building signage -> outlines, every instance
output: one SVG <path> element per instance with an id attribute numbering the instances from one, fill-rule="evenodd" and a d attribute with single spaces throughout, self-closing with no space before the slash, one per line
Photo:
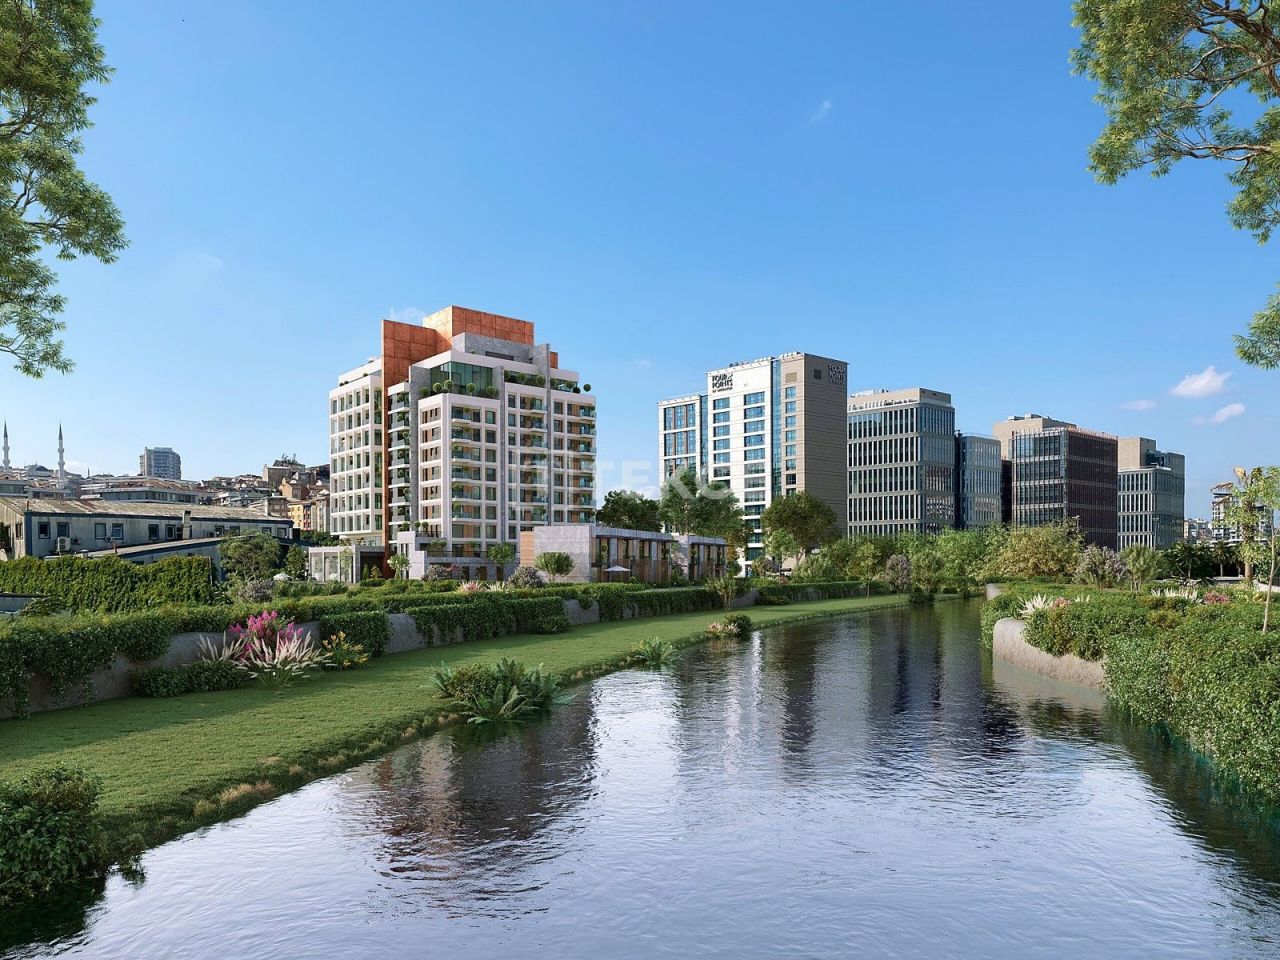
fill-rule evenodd
<path id="1" fill-rule="evenodd" d="M 846 369 L 845 365 L 832 362 L 829 364 L 828 373 L 828 378 L 830 382 L 837 383 L 844 383 L 846 378 Z"/>
<path id="2" fill-rule="evenodd" d="M 733 373 L 729 373 L 716 373 L 711 375 L 711 388 L 713 392 L 718 392 L 733 389 Z"/>

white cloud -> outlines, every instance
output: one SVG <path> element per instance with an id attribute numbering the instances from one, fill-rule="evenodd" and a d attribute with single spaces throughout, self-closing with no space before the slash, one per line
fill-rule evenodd
<path id="1" fill-rule="evenodd" d="M 1232 374 L 1228 372 L 1218 372 L 1215 366 L 1211 365 L 1199 373 L 1189 374 L 1170 390 L 1171 395 L 1188 398 L 1201 398 L 1211 396 L 1221 392 L 1225 387 L 1226 382 Z"/>
<path id="2" fill-rule="evenodd" d="M 643 369 L 647 369 L 652 367 L 652 361 L 647 358 L 639 358 L 633 361 L 635 367 Z"/>
<path id="3" fill-rule="evenodd" d="M 1221 407 L 1210 417 L 1199 416 L 1194 418 L 1192 422 L 1197 425 L 1220 424 L 1231 418 L 1241 415 L 1245 412 L 1246 408 L 1243 403 L 1236 402 Z"/>
<path id="4" fill-rule="evenodd" d="M 807 121 L 808 126 L 820 123 L 827 119 L 831 113 L 833 108 L 833 102 L 829 99 L 824 99 L 820 104 L 810 115 Z"/>
<path id="5" fill-rule="evenodd" d="M 1156 407 L 1155 401 L 1148 399 L 1139 399 L 1123 403 L 1122 408 L 1128 410 L 1141 412 L 1150 410 Z"/>
<path id="6" fill-rule="evenodd" d="M 407 307 L 403 308 L 389 308 L 386 314 L 386 319 L 397 322 L 416 324 L 421 322 L 427 315 L 426 311 L 416 307 Z"/>

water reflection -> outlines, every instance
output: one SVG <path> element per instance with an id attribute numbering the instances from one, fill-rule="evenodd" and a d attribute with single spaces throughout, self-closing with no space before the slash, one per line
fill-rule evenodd
<path id="1" fill-rule="evenodd" d="M 267 805 L 239 821 L 177 841 L 147 855 L 148 882 L 134 888 L 116 879 L 82 919 L 72 907 L 59 930 L 39 929 L 12 956 L 403 957 L 451 953 L 477 958 L 534 950 L 565 956 L 1062 956 L 1272 956 L 1280 925 L 1280 824 L 1248 799 L 1221 787 L 1189 753 L 1109 712 L 1102 698 L 992 663 L 977 641 L 976 605 L 946 604 L 762 631 L 750 639 L 693 652 L 669 670 L 619 673 L 580 689 L 570 703 L 517 735 L 492 739 L 473 728 L 433 737 Z"/>

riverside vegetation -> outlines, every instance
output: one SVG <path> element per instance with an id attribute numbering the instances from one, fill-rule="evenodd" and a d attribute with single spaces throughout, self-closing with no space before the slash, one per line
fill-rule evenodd
<path id="1" fill-rule="evenodd" d="M 705 639 L 707 611 L 720 607 L 719 596 L 703 587 L 655 590 L 632 586 L 542 588 L 550 595 L 532 597 L 495 591 L 460 597 L 394 581 L 341 594 L 280 597 L 276 603 L 326 624 L 322 634 L 385 644 L 388 609 L 405 610 L 422 626 L 459 626 L 470 641 L 450 648 L 448 667 L 490 677 L 515 677 L 516 696 L 493 697 L 497 683 L 470 703 L 438 689 L 429 657 L 439 663 L 440 652 L 424 649 L 389 657 L 371 656 L 361 669 L 331 671 L 309 683 L 277 690 L 259 683 L 214 691 L 183 679 L 183 695 L 111 701 L 2 722 L 14 735 L 0 739 L 0 779 L 13 782 L 0 824 L 0 857 L 9 860 L 34 841 L 38 849 L 15 862 L 32 862 L 62 849 L 81 849 L 83 824 L 101 841 L 102 855 L 83 858 L 84 876 L 101 876 L 101 867 L 198 825 L 234 816 L 275 795 L 385 751 L 407 740 L 474 715 L 489 720 L 521 719 L 538 710 L 564 686 L 637 662 L 634 622 L 617 622 L 626 611 L 666 614 L 646 623 L 643 631 L 674 649 Z M 768 623 L 841 614 L 903 602 L 899 597 L 865 597 L 866 585 L 852 582 L 821 587 L 772 585 L 755 619 Z M 36 796 L 20 782 L 60 768 L 85 782 L 91 816 L 85 818 L 53 818 L 39 840 L 19 826 L 37 814 L 20 798 Z M 563 598 L 577 590 L 578 598 L 596 597 L 607 620 L 559 632 L 537 633 L 551 603 L 563 614 Z M 178 612 L 156 611 L 110 617 L 116 639 L 101 648 L 115 649 L 129 633 L 123 623 L 149 625 L 156 616 L 170 629 Z M 80 619 L 33 617 L 14 622 L 21 642 L 42 637 L 41 622 Z M 0 900 L 32 895 L 42 884 L 35 881 L 0 889 Z M 328 612 L 332 603 L 377 606 L 345 613 Z M 512 661 L 490 674 L 490 665 L 501 656 Z M 199 613 L 217 623 L 231 612 Z M 295 584 L 294 594 L 314 592 Z"/>
<path id="2" fill-rule="evenodd" d="M 1273 803 L 1280 802 L 1280 645 L 1274 632 L 1263 634 L 1264 598 L 1253 589 L 1158 588 L 1143 592 L 1068 587 L 1055 589 L 1039 584 L 1018 586 L 987 603 L 982 614 L 984 640 L 990 643 L 994 622 L 1007 616 L 1026 620 L 1025 641 L 1053 655 L 1071 654 L 1102 663 L 1110 701 L 1141 720 L 1162 727 L 1216 761 L 1215 777 L 1242 782 Z"/>

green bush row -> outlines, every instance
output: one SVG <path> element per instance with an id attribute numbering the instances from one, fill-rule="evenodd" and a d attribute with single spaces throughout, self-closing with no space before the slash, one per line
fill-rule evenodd
<path id="1" fill-rule="evenodd" d="M 47 597 L 61 609 L 75 611 L 119 612 L 141 610 L 167 604 L 208 604 L 217 601 L 218 591 L 214 584 L 212 561 L 206 557 L 187 556 L 167 558 L 152 564 L 137 564 L 115 557 L 92 558 L 64 557 L 48 560 L 24 557 L 0 563 L 0 591 Z"/>
<path id="2" fill-rule="evenodd" d="M 1095 590 L 1085 602 L 1035 612 L 1028 620 L 1027 641 L 1054 654 L 1068 653 L 1103 662 L 1109 700 L 1142 721 L 1163 726 L 1215 761 L 1219 768 L 1274 801 L 1280 801 L 1280 635 L 1261 633 L 1262 605 L 1239 599 L 1229 604 L 1192 604 L 1181 598 Z"/>
<path id="3" fill-rule="evenodd" d="M 884 594 L 889 592 L 889 587 L 880 581 L 836 581 L 834 582 L 806 582 L 782 584 L 768 583 L 759 587 L 758 604 L 763 605 L 783 605 L 807 599 L 834 599 Z"/>
<path id="4" fill-rule="evenodd" d="M 153 667 L 135 671 L 133 678 L 133 688 L 135 695 L 149 697 L 170 697 L 193 692 L 214 692 L 235 689 L 243 683 L 246 674 L 234 663 L 226 660 L 199 661 L 180 667 Z"/>

